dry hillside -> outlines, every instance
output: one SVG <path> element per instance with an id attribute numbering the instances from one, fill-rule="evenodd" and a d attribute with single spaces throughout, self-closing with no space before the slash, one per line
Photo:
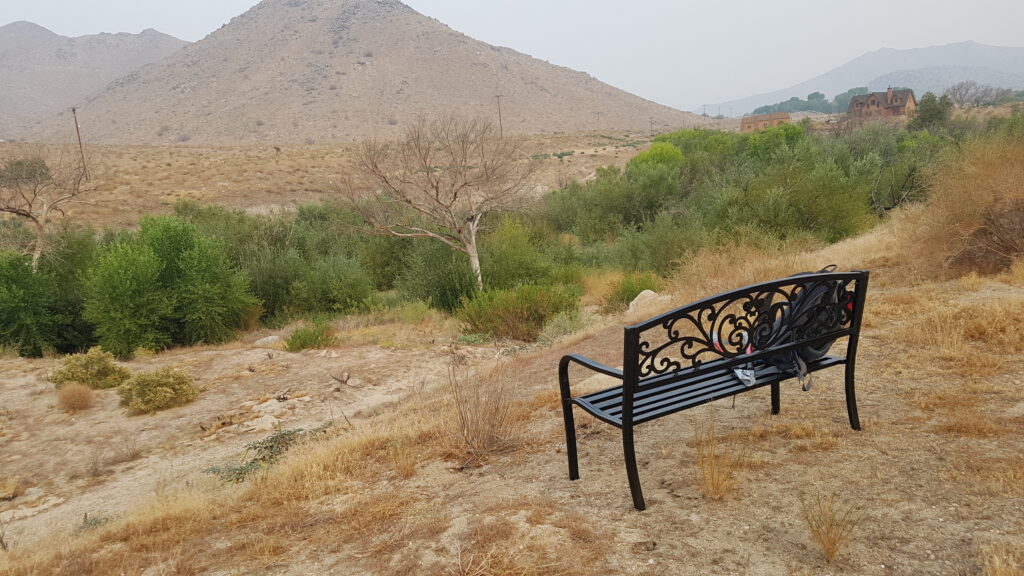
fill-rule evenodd
<path id="1" fill-rule="evenodd" d="M 994 233 L 1020 222 L 1024 145 L 971 146 L 935 173 L 929 203 L 898 210 L 888 221 L 862 236 L 824 247 L 779 246 L 770 252 L 742 246 L 703 252 L 676 275 L 672 303 L 830 263 L 873 272 L 856 366 L 862 431 L 847 426 L 841 370 L 819 371 L 814 389 L 803 393 L 795 382 L 783 386 L 781 415 L 770 417 L 767 390 L 676 415 L 638 428 L 638 454 L 649 510 L 632 510 L 621 459 L 621 439 L 614 429 L 589 418 L 578 418 L 582 479 L 568 482 L 555 374 L 559 356 L 574 351 L 613 365 L 622 357 L 621 325 L 657 310 L 596 319 L 589 328 L 544 347 L 451 345 L 455 331 L 449 320 L 432 313 L 380 313 L 337 320 L 338 346 L 291 354 L 251 333 L 227 346 L 176 350 L 133 361 L 132 371 L 175 365 L 195 375 L 203 391 L 195 403 L 149 416 L 129 416 L 111 391 L 97 391 L 96 407 L 65 413 L 48 377 L 57 360 L 0 360 L 0 531 L 10 551 L 0 553 L 0 575 L 314 574 L 535 575 L 911 575 L 1020 576 L 1024 557 L 1024 331 L 1018 317 L 1024 303 L 1024 262 L 1000 259 L 1020 238 Z M 267 425 L 309 428 L 330 419 L 332 430 L 289 451 L 281 461 L 243 484 L 222 484 L 201 469 L 244 458 L 246 444 L 267 435 Z M 859 521 L 830 564 L 808 529 L 810 521 Z M 576 392 L 606 383 L 578 372 Z M 451 400 L 462 400 L 461 426 Z M 820 498 L 834 508 L 809 507 Z"/>
<path id="2" fill-rule="evenodd" d="M 188 43 L 151 29 L 138 34 L 100 34 L 70 38 L 56 34 L 40 26 L 27 22 L 14 22 L 0 28 L 0 137 L 0 141 L 22 137 L 39 122 L 61 112 L 68 107 L 81 104 L 85 97 L 102 89 L 110 82 L 178 51 Z"/>
<path id="3" fill-rule="evenodd" d="M 505 131 L 527 133 L 608 129 L 641 129 L 689 126 L 709 120 L 647 101 L 581 73 L 469 38 L 395 0 L 265 0 L 220 29 L 160 64 L 122 79 L 94 97 L 82 109 L 81 116 L 87 140 L 106 143 L 160 143 L 189 141 L 207 144 L 338 142 L 373 135 L 393 135 L 418 114 L 455 112 L 465 116 L 484 115 L 496 121 L 499 94 Z M 66 133 L 52 123 L 46 137 L 59 139 Z"/>

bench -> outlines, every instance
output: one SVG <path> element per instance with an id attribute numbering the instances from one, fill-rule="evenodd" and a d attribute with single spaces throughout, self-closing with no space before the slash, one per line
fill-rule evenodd
<path id="1" fill-rule="evenodd" d="M 686 305 L 624 329 L 623 370 L 612 368 L 576 354 L 564 355 L 559 364 L 559 382 L 564 420 L 570 481 L 579 478 L 573 408 L 578 407 L 601 421 L 621 429 L 626 472 L 635 509 L 646 509 L 635 457 L 634 427 L 690 408 L 767 386 L 771 389 L 771 414 L 780 413 L 780 383 L 796 377 L 795 373 L 779 368 L 779 357 L 802 348 L 845 337 L 847 347 L 843 356 L 828 355 L 807 363 L 807 373 L 845 364 L 845 396 L 850 426 L 860 431 L 854 387 L 855 360 L 868 279 L 868 271 L 803 274 L 737 289 Z M 574 363 L 621 381 L 621 385 L 573 397 L 570 391 L 569 366 Z M 816 302 L 809 314 L 816 318 L 814 330 L 806 329 L 807 309 L 794 313 L 794 302 L 820 283 L 834 283 L 839 298 L 826 302 Z M 753 378 L 741 379 L 734 370 L 753 369 Z"/>

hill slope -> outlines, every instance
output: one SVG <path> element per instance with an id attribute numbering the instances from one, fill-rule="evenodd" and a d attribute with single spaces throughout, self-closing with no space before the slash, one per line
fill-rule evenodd
<path id="1" fill-rule="evenodd" d="M 696 124 L 697 116 L 652 103 L 602 83 L 589 75 L 547 63 L 506 48 L 494 47 L 468 37 L 418 13 L 397 0 L 265 0 L 214 33 L 160 64 L 119 80 L 83 106 L 83 127 L 91 140 L 122 143 L 159 143 L 177 140 L 210 143 L 345 141 L 370 135 L 394 133 L 419 113 L 453 112 L 497 118 L 497 97 L 500 93 L 505 131 L 537 133 L 603 128 L 648 129 L 652 118 L 657 128 Z"/>
<path id="2" fill-rule="evenodd" d="M 809 93 L 820 91 L 831 97 L 856 86 L 868 86 L 875 90 L 884 90 L 888 85 L 910 87 L 919 92 L 940 91 L 959 81 L 970 80 L 1013 88 L 1024 88 L 1024 48 L 987 46 L 973 41 L 946 45 L 904 50 L 885 48 L 865 54 L 841 66 L 807 81 L 785 89 L 718 104 L 724 109 L 732 108 L 737 115 L 751 112 L 754 108 L 783 101 L 795 96 L 805 98 Z"/>
<path id="3" fill-rule="evenodd" d="M 101 89 L 113 80 L 180 50 L 188 43 L 151 29 L 138 34 L 101 34 L 70 38 L 56 34 L 40 26 L 27 22 L 14 22 L 0 28 L 0 110 L 0 139 L 8 139 L 36 123 L 80 102 L 88 95 Z"/>

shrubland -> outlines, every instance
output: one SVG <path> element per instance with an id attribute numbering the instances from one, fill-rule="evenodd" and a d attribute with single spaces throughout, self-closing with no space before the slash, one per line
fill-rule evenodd
<path id="1" fill-rule="evenodd" d="M 654 287 L 705 254 L 736 246 L 772 251 L 783 245 L 821 246 L 854 236 L 883 221 L 894 208 L 927 199 L 937 164 L 956 162 L 975 141 L 990 142 L 994 151 L 1024 138 L 1024 111 L 982 125 L 948 122 L 912 132 L 893 125 L 867 125 L 854 131 L 810 131 L 804 126 L 788 125 L 748 134 L 689 129 L 660 135 L 623 168 L 601 168 L 586 182 L 573 182 L 516 211 L 484 216 L 479 243 L 484 290 L 478 289 L 468 257 L 431 238 L 400 238 L 376 235 L 358 213 L 340 203 L 300 205 L 294 210 L 260 215 L 180 200 L 172 214 L 145 217 L 137 230 L 95 230 L 70 224 L 51 229 L 35 272 L 30 263 L 34 236 L 16 222 L 4 221 L 0 231 L 0 345 L 26 356 L 79 352 L 97 344 L 121 358 L 130 358 L 136 350 L 228 341 L 240 330 L 353 314 L 385 313 L 387 307 L 418 301 L 463 320 L 466 332 L 535 340 L 549 318 L 572 313 L 572 306 L 543 306 L 544 314 L 514 313 L 573 294 L 593 303 L 612 290 L 618 307 L 635 292 L 628 281 L 646 277 L 642 289 Z M 987 266 L 1006 266 L 1006 251 L 1018 250 L 1018 206 L 1009 200 L 983 210 L 979 201 L 963 203 L 973 222 L 951 262 L 991 260 Z M 597 279 L 618 277 L 630 272 L 627 283 L 594 289 Z"/>

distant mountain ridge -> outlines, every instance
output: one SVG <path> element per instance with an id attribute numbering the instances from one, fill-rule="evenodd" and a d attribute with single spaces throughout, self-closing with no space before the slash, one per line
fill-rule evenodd
<path id="1" fill-rule="evenodd" d="M 156 62 L 178 51 L 189 43 L 149 28 L 138 34 L 98 34 L 72 38 L 59 35 L 41 26 L 28 22 L 20 21 L 0 26 L 0 134 L 0 140 L 9 139 L 28 130 L 36 123 L 82 101 L 88 95 L 100 90 L 113 80 L 149 64 Z"/>
<path id="2" fill-rule="evenodd" d="M 378 135 L 395 135 L 418 115 L 455 113 L 466 116 L 485 116 L 497 120 L 499 103 L 505 132 L 530 133 L 607 129 L 663 129 L 706 124 L 713 121 L 648 101 L 603 83 L 589 75 L 472 39 L 396 0 L 265 0 L 212 34 L 159 63 L 126 76 L 84 102 L 79 116 L 88 139 L 101 142 L 156 144 L 167 143 L 337 142 Z"/>
<path id="3" fill-rule="evenodd" d="M 824 92 L 829 98 L 858 86 L 867 86 L 873 90 L 883 90 L 889 86 L 906 86 L 914 89 L 919 95 L 926 91 L 941 91 L 951 85 L 964 80 L 974 80 L 1007 88 L 1024 89 L 1024 47 L 996 47 L 969 41 L 953 44 L 905 50 L 885 48 L 868 53 L 832 70 L 807 81 L 785 89 L 713 105 L 725 109 L 732 109 L 735 115 L 746 114 L 758 107 L 784 101 L 794 96 L 802 98 L 813 92 Z"/>

